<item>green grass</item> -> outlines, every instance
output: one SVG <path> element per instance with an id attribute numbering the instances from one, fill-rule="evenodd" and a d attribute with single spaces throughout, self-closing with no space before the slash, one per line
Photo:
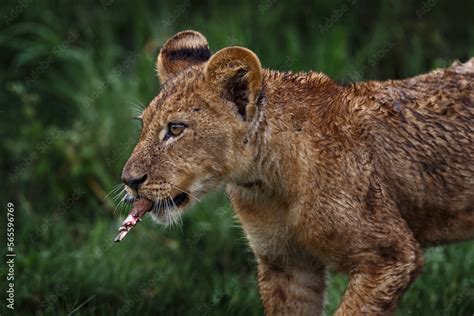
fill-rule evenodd
<path id="1" fill-rule="evenodd" d="M 183 225 L 173 229 L 156 226 L 148 217 L 120 243 L 112 243 L 122 217 L 109 215 L 91 219 L 83 219 L 72 222 L 68 221 L 66 212 L 62 215 L 40 215 L 33 213 L 21 213 L 17 221 L 21 226 L 17 240 L 16 305 L 21 314 L 66 314 L 76 309 L 79 315 L 140 314 L 221 315 L 261 315 L 262 311 L 255 277 L 256 267 L 253 256 L 233 215 L 224 194 L 215 193 L 208 196 L 202 203 L 195 205 L 184 218 Z M 403 299 L 398 311 L 398 315 L 439 315 L 443 311 L 449 311 L 448 315 L 467 315 L 474 310 L 472 274 L 474 270 L 474 246 L 466 243 L 443 248 L 438 248 L 427 251 L 425 270 Z M 331 274 L 327 298 L 328 313 L 332 313 L 336 308 L 347 282 L 347 277 Z M 68 212 L 82 212 L 81 208 L 73 207 Z M 88 197 L 84 197 L 75 203 L 81 203 Z"/>
<path id="2" fill-rule="evenodd" d="M 135 111 L 149 102 L 160 87 L 153 68 L 158 48 L 169 36 L 182 29 L 197 29 L 207 36 L 213 51 L 228 45 L 243 45 L 256 51 L 265 67 L 296 71 L 312 69 L 322 71 L 339 80 L 402 78 L 424 72 L 474 55 L 474 26 L 471 22 L 474 2 L 466 0 L 456 5 L 441 0 L 419 17 L 417 12 L 423 4 L 415 2 L 387 1 L 350 5 L 340 18 L 327 24 L 329 18 L 350 1 L 319 1 L 298 6 L 289 1 L 241 1 L 238 6 L 219 2 L 93 1 L 27 1 L 24 9 L 19 1 L 3 1 L 0 5 L 1 20 L 0 37 L 0 115 L 1 119 L 0 167 L 5 178 L 0 195 L 2 202 L 13 201 L 16 206 L 16 314 L 23 315 L 77 314 L 84 315 L 136 314 L 215 315 L 261 315 L 262 311 L 255 276 L 257 266 L 223 193 L 213 193 L 184 217 L 182 227 L 171 230 L 156 226 L 148 218 L 120 244 L 111 243 L 122 218 L 113 212 L 113 203 L 103 197 L 118 183 L 121 169 L 137 140 L 139 125 L 130 120 Z M 472 242 L 427 251 L 425 271 L 401 301 L 398 315 L 471 315 L 474 310 L 474 247 Z M 329 314 L 335 311 L 348 279 L 340 275 L 331 275 L 327 297 Z M 319 25 L 331 25 L 323 33 Z M 9 314 L 2 302 L 0 312 Z M 17 13 L 10 17 L 10 10 L 18 8 Z M 1 269 L 0 278 L 4 280 L 6 271 Z"/>
<path id="3" fill-rule="evenodd" d="M 39 311 L 49 314 L 59 311 L 64 315 L 90 300 L 79 309 L 80 314 L 106 314 L 123 312 L 132 315 L 138 313 L 153 314 L 166 313 L 193 315 L 201 313 L 221 314 L 227 312 L 240 315 L 259 314 L 261 309 L 254 275 L 255 267 L 253 258 L 227 204 L 223 194 L 215 193 L 206 198 L 204 202 L 196 206 L 185 219 L 182 227 L 173 229 L 159 227 L 147 217 L 122 243 L 112 243 L 122 218 L 109 216 L 95 220 L 82 220 L 70 224 L 62 215 L 45 229 L 37 228 L 50 220 L 30 213 L 17 237 L 20 241 L 17 245 L 17 306 L 22 312 L 30 314 Z M 22 223 L 26 218 L 21 217 L 17 221 Z"/>

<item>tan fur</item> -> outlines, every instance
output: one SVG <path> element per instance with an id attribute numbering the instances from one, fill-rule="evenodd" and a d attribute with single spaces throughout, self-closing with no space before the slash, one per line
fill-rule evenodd
<path id="1" fill-rule="evenodd" d="M 372 81 L 342 86 L 320 73 L 282 73 L 261 68 L 258 58 L 246 48 L 232 47 L 219 51 L 208 61 L 187 56 L 179 61 L 179 70 L 165 71 L 171 62 L 159 56 L 158 68 L 164 81 L 160 92 L 143 113 L 143 130 L 139 141 L 124 169 L 124 176 L 139 177 L 147 173 L 147 179 L 135 193 L 157 201 L 185 190 L 198 197 L 224 183 L 259 264 L 258 276 L 263 304 L 268 315 L 319 315 L 323 313 L 326 269 L 347 273 L 350 281 L 336 315 L 374 314 L 392 314 L 400 297 L 423 268 L 423 247 L 474 238 L 474 120 L 474 59 L 406 80 L 378 82 Z M 169 122 L 185 122 L 188 126 L 182 135 L 165 141 L 159 135 Z M 187 46 L 174 36 L 166 45 Z M 166 223 L 166 216 L 154 215 Z"/>

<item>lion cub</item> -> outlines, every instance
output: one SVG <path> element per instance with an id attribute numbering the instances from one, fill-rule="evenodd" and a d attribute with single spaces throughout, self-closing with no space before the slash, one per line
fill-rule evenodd
<path id="1" fill-rule="evenodd" d="M 122 178 L 134 196 L 153 201 L 152 217 L 165 225 L 176 220 L 193 199 L 224 184 L 250 244 L 258 260 L 258 278 L 262 299 L 267 315 L 319 315 L 323 313 L 326 269 L 347 273 L 351 279 L 336 315 L 393 314 L 400 297 L 423 269 L 423 247 L 469 239 L 474 235 L 474 58 L 464 64 L 457 62 L 450 67 L 405 80 L 377 82 L 373 81 L 341 86 L 322 73 L 282 73 L 262 68 L 258 56 L 244 47 L 227 47 L 212 55 L 205 38 L 199 32 L 185 31 L 172 36 L 161 50 L 157 60 L 157 72 L 162 84 L 160 91 L 141 115 L 143 127 L 139 141 L 124 168 Z"/>

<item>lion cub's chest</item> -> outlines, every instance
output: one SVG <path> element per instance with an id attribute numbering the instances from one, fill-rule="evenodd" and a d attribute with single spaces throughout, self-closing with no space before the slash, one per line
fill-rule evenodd
<path id="1" fill-rule="evenodd" d="M 288 218 L 288 207 L 282 202 L 277 199 L 258 194 L 258 192 L 252 192 L 253 189 L 258 190 L 258 188 L 242 188 L 237 186 L 229 185 L 228 192 L 237 215 L 242 225 L 248 240 L 252 249 L 257 256 L 264 257 L 269 259 L 289 256 L 295 249 L 295 243 L 292 236 L 294 235 L 291 230 Z"/>

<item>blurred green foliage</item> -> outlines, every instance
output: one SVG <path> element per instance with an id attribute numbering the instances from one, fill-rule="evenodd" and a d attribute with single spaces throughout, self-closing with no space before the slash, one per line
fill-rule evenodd
<path id="1" fill-rule="evenodd" d="M 196 29 L 206 35 L 213 51 L 229 45 L 247 46 L 257 53 L 265 67 L 291 71 L 315 70 L 324 72 L 338 80 L 393 79 L 410 76 L 474 56 L 474 1 L 416 1 L 284 1 L 268 0 L 227 3 L 216 1 L 113 1 L 18 0 L 0 2 L 0 17 L 0 79 L 1 125 L 0 162 L 3 178 L 1 201 L 14 201 L 16 208 L 16 313 L 21 314 L 91 314 L 257 315 L 262 313 L 255 276 L 255 262 L 223 193 L 212 194 L 186 216 L 182 227 L 173 229 L 158 228 L 147 219 L 120 245 L 111 244 L 120 220 L 110 197 L 104 197 L 119 181 L 120 172 L 137 138 L 139 126 L 130 120 L 157 92 L 159 84 L 155 76 L 154 63 L 160 45 L 171 35 L 183 29 Z M 402 315 L 471 315 L 474 310 L 474 247 L 471 242 L 427 251 L 426 270 L 402 300 L 398 313 Z M 328 297 L 328 312 L 334 312 L 347 281 L 344 276 L 331 275 Z M 0 277 L 4 281 L 6 271 L 2 268 Z"/>

